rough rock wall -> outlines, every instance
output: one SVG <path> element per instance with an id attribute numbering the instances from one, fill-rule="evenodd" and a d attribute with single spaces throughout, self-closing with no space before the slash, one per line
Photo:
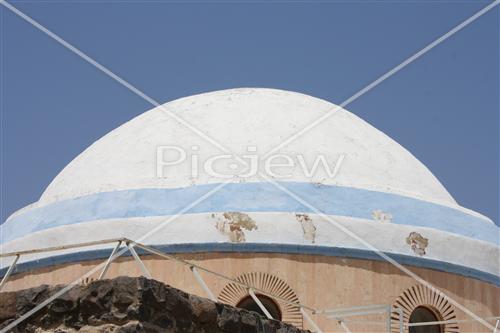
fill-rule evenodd
<path id="1" fill-rule="evenodd" d="M 144 278 L 119 277 L 115 279 L 96 281 L 86 286 L 76 286 L 15 328 L 12 332 L 53 333 L 86 332 L 115 333 L 160 333 L 180 332 L 201 333 L 296 333 L 309 332 L 281 322 L 267 319 L 255 313 L 218 303 L 186 293 L 157 281 Z M 52 287 L 43 285 L 38 287 L 20 291 L 0 293 L 0 330 L 14 320 L 39 304 L 62 288 L 63 286 Z"/>

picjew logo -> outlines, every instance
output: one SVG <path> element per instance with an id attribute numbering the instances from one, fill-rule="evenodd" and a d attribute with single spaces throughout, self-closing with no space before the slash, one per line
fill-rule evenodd
<path id="1" fill-rule="evenodd" d="M 161 178 L 167 178 L 180 170 L 189 173 L 191 178 L 197 179 L 201 172 L 211 177 L 223 179 L 255 177 L 261 173 L 273 178 L 286 179 L 298 174 L 306 178 L 312 179 L 320 177 L 332 179 L 336 177 L 340 170 L 346 154 L 338 154 L 338 158 L 334 161 L 329 161 L 325 155 L 321 154 L 306 157 L 302 154 L 275 154 L 261 158 L 257 151 L 257 147 L 253 146 L 246 147 L 247 154 L 242 155 L 226 154 L 213 155 L 208 157 L 201 154 L 199 146 L 193 146 L 188 150 L 179 146 L 163 145 L 156 148 L 156 177 Z"/>

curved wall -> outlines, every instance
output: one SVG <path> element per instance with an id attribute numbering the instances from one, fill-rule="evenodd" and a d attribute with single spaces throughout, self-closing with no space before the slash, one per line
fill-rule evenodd
<path id="1" fill-rule="evenodd" d="M 256 272 L 264 272 L 277 277 L 283 281 L 295 292 L 301 303 L 317 309 L 336 308 L 377 304 L 394 304 L 413 287 L 417 285 L 414 280 L 398 270 L 389 263 L 340 257 L 315 255 L 267 253 L 192 253 L 177 255 L 183 258 L 224 275 L 235 278 L 245 273 Z M 482 317 L 498 316 L 500 312 L 500 304 L 496 301 L 500 295 L 499 286 L 460 275 L 409 266 L 412 271 L 431 283 L 458 302 Z M 35 269 L 31 271 L 13 275 L 4 290 L 20 289 L 36 286 L 43 283 L 51 284 L 68 283 L 78 278 L 103 260 L 91 260 L 78 263 L 71 263 Z M 187 267 L 171 260 L 165 260 L 150 256 L 143 256 L 143 260 L 155 279 L 162 281 L 190 293 L 207 297 Z M 140 270 L 135 262 L 129 257 L 124 257 L 110 267 L 107 276 L 112 277 L 122 275 L 140 275 Z M 204 272 L 200 274 L 217 297 L 229 282 Z M 336 322 L 319 315 L 313 315 L 314 320 L 327 332 L 336 332 L 341 331 Z M 383 325 L 354 323 L 349 323 L 353 332 L 384 332 Z M 489 332 L 486 328 L 476 323 L 459 323 L 459 332 Z M 457 320 L 471 319 L 454 306 L 446 307 L 453 310 Z M 379 317 L 364 317 L 359 319 L 374 321 L 383 319 Z"/>

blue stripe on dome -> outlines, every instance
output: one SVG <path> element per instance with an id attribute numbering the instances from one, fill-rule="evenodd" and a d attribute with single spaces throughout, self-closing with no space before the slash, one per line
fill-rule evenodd
<path id="1" fill-rule="evenodd" d="M 310 204 L 326 214 L 371 219 L 373 211 L 381 210 L 394 216 L 391 223 L 433 228 L 492 243 L 499 244 L 499 227 L 479 217 L 474 216 L 453 208 L 395 194 L 345 187 L 293 182 L 281 182 L 280 184 L 304 199 Z M 39 231 L 60 226 L 95 220 L 170 215 L 176 214 L 199 198 L 215 188 L 219 184 L 208 184 L 174 189 L 138 189 L 99 193 L 53 203 L 42 207 L 31 209 L 13 217 L 3 224 L 3 243 Z M 249 212 L 313 212 L 270 183 L 230 183 L 221 188 L 211 196 L 183 214 L 232 211 Z"/>

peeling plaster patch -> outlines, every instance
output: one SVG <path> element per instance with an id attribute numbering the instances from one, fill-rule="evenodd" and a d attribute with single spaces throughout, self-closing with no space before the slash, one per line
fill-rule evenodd
<path id="1" fill-rule="evenodd" d="M 221 217 L 219 214 L 212 214 L 212 217 L 217 219 L 216 227 L 220 232 L 228 237 L 231 242 L 237 243 L 241 243 L 246 241 L 244 230 L 251 231 L 258 228 L 255 221 L 250 218 L 247 214 L 238 212 L 224 212 Z"/>
<path id="2" fill-rule="evenodd" d="M 301 224 L 303 232 L 304 238 L 312 243 L 315 243 L 316 229 L 316 228 L 311 218 L 306 214 L 295 214 L 298 221 Z"/>
<path id="3" fill-rule="evenodd" d="M 411 232 L 407 238 L 406 237 L 406 242 L 411 248 L 414 252 L 416 254 L 422 256 L 426 254 L 426 248 L 429 244 L 429 240 L 420 234 L 416 232 Z"/>
<path id="4" fill-rule="evenodd" d="M 372 217 L 375 221 L 380 222 L 388 223 L 392 222 L 392 218 L 393 218 L 392 214 L 385 212 L 384 212 L 381 210 L 376 210 L 372 212 Z"/>

